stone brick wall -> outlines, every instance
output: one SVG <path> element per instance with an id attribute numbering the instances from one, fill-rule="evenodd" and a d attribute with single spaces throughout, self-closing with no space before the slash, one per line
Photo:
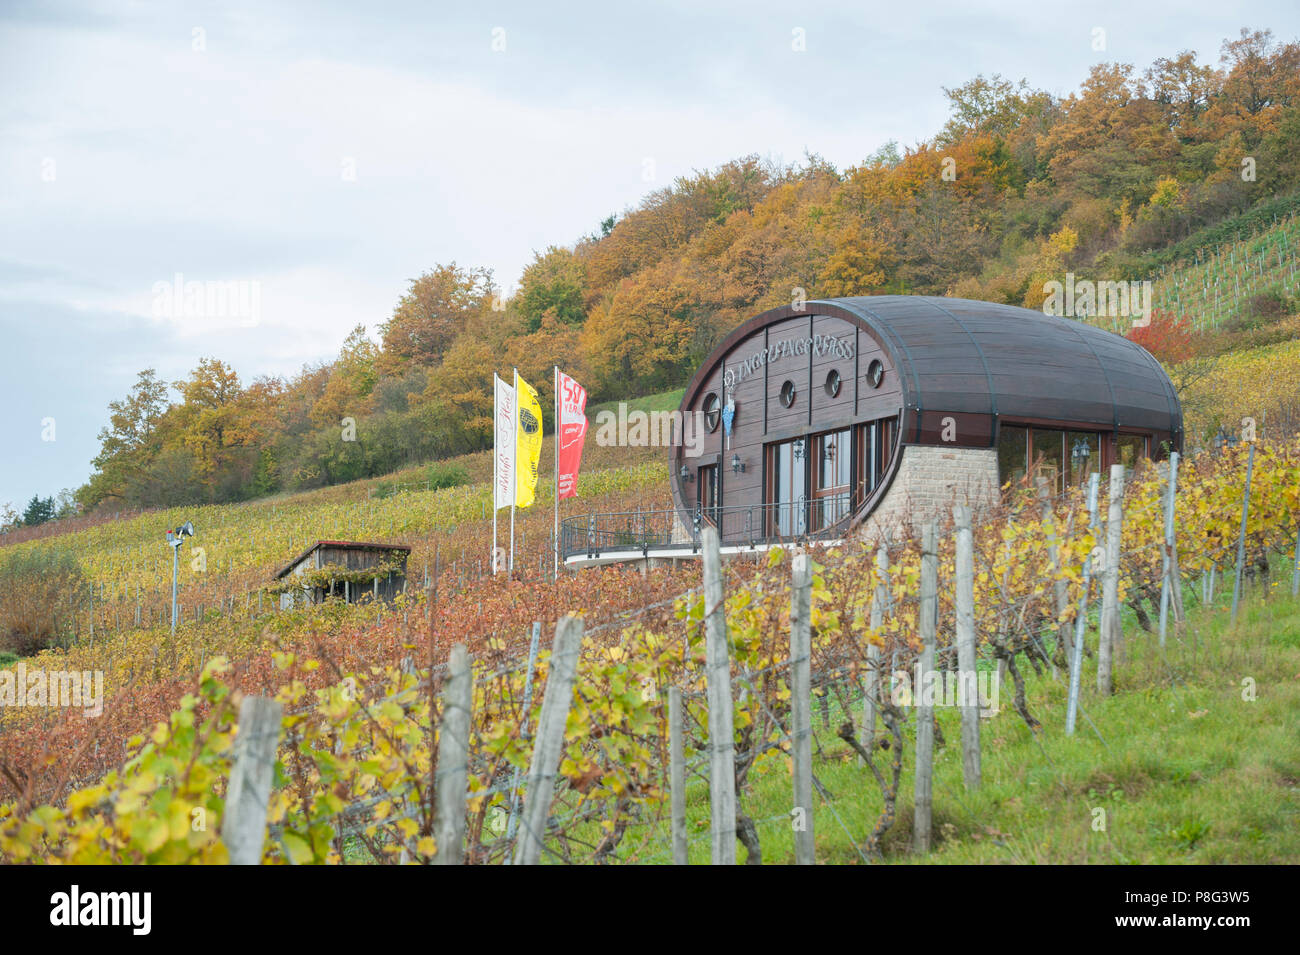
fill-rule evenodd
<path id="1" fill-rule="evenodd" d="M 673 515 L 670 541 L 673 543 L 687 543 L 693 541 L 693 526 L 689 530 L 682 519 L 680 511 L 675 508 Z"/>
<path id="2" fill-rule="evenodd" d="M 967 503 L 977 512 L 1000 499 L 996 448 L 978 449 L 909 445 L 903 447 L 898 470 L 884 498 L 857 532 L 868 540 L 899 539 L 917 534 L 921 524 L 932 519 L 942 523 L 950 519 L 952 504 Z"/>

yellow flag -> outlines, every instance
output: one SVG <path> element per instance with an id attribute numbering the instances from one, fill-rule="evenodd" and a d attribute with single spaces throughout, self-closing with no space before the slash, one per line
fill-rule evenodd
<path id="1" fill-rule="evenodd" d="M 516 472 L 516 506 L 522 508 L 530 506 L 533 502 L 538 479 L 538 472 L 542 441 L 542 411 L 535 389 L 521 378 L 518 378 L 518 417 L 516 435 L 517 447 Z"/>

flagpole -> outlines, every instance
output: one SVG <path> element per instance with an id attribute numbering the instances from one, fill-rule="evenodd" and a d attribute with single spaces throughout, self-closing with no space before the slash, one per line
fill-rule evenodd
<path id="1" fill-rule="evenodd" d="M 517 475 L 519 463 L 517 458 L 519 419 L 519 392 L 518 388 L 519 378 L 517 368 L 514 368 L 514 384 L 515 404 L 514 427 L 514 439 L 516 451 L 515 465 L 512 469 L 510 541 L 510 547 L 508 569 L 508 575 L 513 576 L 515 516 L 517 491 Z"/>
<path id="2" fill-rule="evenodd" d="M 559 455 L 561 436 L 561 421 L 559 379 L 558 365 L 553 365 L 553 385 L 555 408 L 555 434 L 554 438 L 555 452 L 555 471 L 553 551 L 554 555 L 554 564 L 553 579 L 558 579 L 559 549 Z"/>

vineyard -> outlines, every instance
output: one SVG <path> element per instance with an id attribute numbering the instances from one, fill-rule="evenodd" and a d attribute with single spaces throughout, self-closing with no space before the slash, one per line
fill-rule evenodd
<path id="1" fill-rule="evenodd" d="M 1275 434 L 1300 430 L 1300 398 L 1295 383 L 1300 380 L 1300 339 L 1272 345 L 1232 352 L 1217 359 L 1188 385 L 1181 396 L 1188 434 L 1210 435 L 1221 429 L 1232 430 L 1246 417 L 1255 418 L 1260 428 Z"/>
<path id="2" fill-rule="evenodd" d="M 967 520 L 960 511 L 919 539 L 810 551 L 811 573 L 801 577 L 798 555 L 778 548 L 729 563 L 701 580 L 698 568 L 642 574 L 611 568 L 527 581 L 438 575 L 388 608 L 363 602 L 260 615 L 250 595 L 218 617 L 184 624 L 171 644 L 165 628 L 128 629 L 43 652 L 30 666 L 107 671 L 103 717 L 49 708 L 8 711 L 0 746 L 0 857 L 12 861 L 226 862 L 226 784 L 249 757 L 238 723 L 255 697 L 274 697 L 284 712 L 266 810 L 265 862 L 655 862 L 719 860 L 740 841 L 748 861 L 784 861 L 812 850 L 821 861 L 902 861 L 940 846 L 959 854 L 984 837 L 1024 859 L 1028 841 L 990 832 L 971 809 L 1027 771 L 991 749 L 981 782 L 979 730 L 972 750 L 967 707 L 925 709 L 899 690 L 904 674 L 981 675 L 1005 690 L 976 726 L 1044 755 L 1033 785 L 1072 787 L 1046 754 L 1092 753 L 1097 762 L 1080 767 L 1092 805 L 1117 803 L 1113 747 L 1137 759 L 1117 718 L 1126 700 L 1173 692 L 1201 699 L 1193 679 L 1239 684 L 1250 675 L 1284 739 L 1241 796 L 1258 834 L 1284 830 L 1300 771 L 1294 708 L 1279 707 L 1295 664 L 1277 660 L 1292 645 L 1233 644 L 1240 603 L 1248 616 L 1300 582 L 1300 440 L 1249 443 L 1182 461 L 1172 499 L 1167 467 L 1150 465 L 1114 480 L 1111 509 L 1074 490 L 1052 499 L 1040 488 L 1009 489 L 1001 505 Z M 339 527 L 420 544 L 433 565 L 466 533 L 483 534 L 479 487 L 330 505 Z M 308 515 L 271 503 L 213 520 L 214 551 L 230 584 L 284 557 L 258 545 L 266 530 L 309 537 Z M 99 583 L 126 572 L 152 517 L 86 531 L 83 555 Z M 587 501 L 644 500 L 663 477 L 650 464 L 590 476 Z M 933 834 L 918 844 L 907 788 L 933 758 Z M 1193 814 L 1168 826 L 1186 850 L 1209 838 Z M 1180 738 L 1189 705 L 1169 703 L 1170 736 Z M 1135 861 L 1132 838 L 1101 853 L 1111 861 Z M 1072 683 L 1079 720 L 1064 731 Z M 1063 861 L 1042 844 L 1029 857 Z M 558 630 L 553 653 L 540 635 Z"/>
<path id="3" fill-rule="evenodd" d="M 190 521 L 200 530 L 183 551 L 179 565 L 180 617 L 191 630 L 201 631 L 215 620 L 233 626 L 273 610 L 270 592 L 275 571 L 316 539 L 347 538 L 411 546 L 408 572 L 427 588 L 436 574 L 442 592 L 458 591 L 490 574 L 492 523 L 487 477 L 477 483 L 431 491 L 411 487 L 381 496 L 372 496 L 374 481 L 298 496 L 234 505 L 186 507 L 152 512 L 90 527 L 77 533 L 16 544 L 0 550 L 0 573 L 8 562 L 36 554 L 69 553 L 76 559 L 84 583 L 57 628 L 66 644 L 104 645 L 126 631 L 138 631 L 146 644 L 170 623 L 172 556 L 164 540 L 166 530 Z M 630 464 L 601 467 L 599 454 L 579 483 L 578 507 L 633 511 L 667 504 L 659 449 L 618 449 Z M 517 512 L 517 571 L 524 577 L 550 576 L 553 572 L 552 488 L 540 487 L 536 507 Z M 486 472 L 488 454 L 473 455 L 474 472 Z"/>
<path id="4" fill-rule="evenodd" d="M 1188 259 L 1175 264 L 1154 277 L 1152 308 L 1172 314 L 1188 316 L 1197 330 L 1216 328 L 1240 319 L 1255 296 L 1276 291 L 1290 298 L 1300 287 L 1297 278 L 1297 259 L 1300 254 L 1300 220 L 1293 211 L 1254 235 L 1243 235 L 1207 249 L 1198 247 Z"/>

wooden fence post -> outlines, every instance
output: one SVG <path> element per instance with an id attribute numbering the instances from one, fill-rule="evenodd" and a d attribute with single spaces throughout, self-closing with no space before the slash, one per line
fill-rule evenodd
<path id="1" fill-rule="evenodd" d="M 812 579 L 810 560 L 807 554 L 796 554 L 792 561 L 792 580 L 790 634 L 792 746 L 795 861 L 798 865 L 815 865 L 815 851 L 812 782 L 811 654 L 811 601 Z"/>
<path id="2" fill-rule="evenodd" d="M 1256 445 L 1252 442 L 1249 449 L 1248 464 L 1246 479 L 1243 495 L 1242 515 L 1239 534 L 1235 575 L 1230 617 L 1230 622 L 1235 624 L 1237 619 L 1242 582 L 1243 568 L 1245 557 L 1245 542 L 1249 511 L 1250 494 L 1253 472 L 1253 463 Z"/>
<path id="3" fill-rule="evenodd" d="M 436 811 L 436 846 L 435 865 L 461 865 L 464 857 L 470 722 L 473 696 L 472 661 L 464 644 L 456 644 L 451 651 L 449 661 L 449 677 L 443 691 L 442 721 L 439 731 L 438 762 L 435 785 Z"/>
<path id="4" fill-rule="evenodd" d="M 533 621 L 523 700 L 523 714 L 520 732 L 523 737 L 527 739 L 533 689 L 533 679 L 540 641 L 541 621 Z M 520 770 L 516 769 L 512 776 L 508 823 L 506 836 L 508 841 L 513 841 L 517 828 L 520 803 L 519 797 L 520 779 Z"/>
<path id="5" fill-rule="evenodd" d="M 1085 627 L 1092 568 L 1091 555 L 1084 559 L 1082 589 L 1075 621 L 1073 652 L 1070 668 L 1070 679 L 1067 708 L 1066 735 L 1072 735 L 1075 729 L 1081 684 L 1081 675 Z M 1087 506 L 1089 514 L 1089 528 L 1095 534 L 1097 527 L 1097 514 L 1099 475 L 1093 471 L 1089 476 L 1087 496 Z"/>
<path id="6" fill-rule="evenodd" d="M 913 851 L 919 854 L 928 853 L 931 841 L 934 714 L 928 687 L 935 665 L 937 634 L 938 596 L 937 527 L 932 521 L 923 525 L 920 592 L 919 625 L 922 648 L 913 691 L 913 702 L 917 709 L 916 752 L 916 768 L 914 798 L 915 807 L 913 841 Z"/>
<path id="7" fill-rule="evenodd" d="M 728 640 L 725 613 L 719 537 L 716 529 L 706 524 L 701 530 L 704 588 L 704 618 L 706 634 L 706 680 L 708 700 L 709 745 L 710 753 L 711 862 L 715 865 L 734 865 L 736 861 L 736 807 L 734 753 L 734 717 L 730 681 Z"/>
<path id="8" fill-rule="evenodd" d="M 880 684 L 879 668 L 881 657 L 880 647 L 873 642 L 869 644 L 867 652 L 867 668 L 863 683 L 864 693 L 862 720 L 858 735 L 866 749 L 870 752 L 873 745 L 877 719 L 876 700 Z M 874 633 L 882 626 L 889 595 L 887 585 L 889 565 L 888 550 L 882 545 L 878 548 L 875 560 L 878 573 L 878 582 L 871 599 L 869 625 Z M 859 765 L 866 765 L 860 754 L 857 759 Z"/>
<path id="9" fill-rule="evenodd" d="M 1048 535 L 1048 548 L 1054 591 L 1055 608 L 1058 620 L 1064 614 L 1068 601 L 1066 580 L 1061 575 L 1057 529 L 1055 509 L 1048 491 L 1046 478 L 1040 475 L 1035 479 L 1042 521 L 1050 528 Z M 1073 657 L 1069 623 L 1057 623 L 1057 639 L 1067 661 Z M 1056 672 L 1054 662 L 1052 668 L 1054 678 Z"/>
<path id="10" fill-rule="evenodd" d="M 1177 482 L 1177 472 L 1179 457 L 1178 452 L 1171 452 L 1168 461 L 1168 473 L 1164 514 L 1164 547 L 1159 626 L 1159 645 L 1163 648 L 1166 644 L 1168 614 L 1171 597 L 1177 602 L 1181 593 L 1181 581 L 1175 570 L 1175 506 Z M 1175 607 L 1175 618 L 1181 617 Z"/>
<path id="11" fill-rule="evenodd" d="M 228 852 L 230 865 L 255 865 L 261 862 L 266 830 L 266 821 L 281 728 L 282 708 L 280 703 L 269 698 L 245 696 L 240 706 L 235 762 L 231 771 L 221 835 Z"/>
<path id="12" fill-rule="evenodd" d="M 554 788 L 554 779 L 563 756 L 565 723 L 572 704 L 573 688 L 584 628 L 582 618 L 566 615 L 557 624 L 546 687 L 539 719 L 536 741 L 527 778 L 522 818 L 522 830 L 519 835 L 514 862 L 519 865 L 534 865 L 540 860 Z"/>
<path id="13" fill-rule="evenodd" d="M 1293 560 L 1293 570 L 1291 588 L 1291 596 L 1300 596 L 1300 530 L 1298 530 L 1294 557 Z"/>
<path id="14" fill-rule="evenodd" d="M 1122 630 L 1119 609 L 1118 592 L 1122 538 L 1122 504 L 1125 468 L 1122 464 L 1114 464 L 1111 469 L 1106 537 L 1105 565 L 1103 569 L 1103 588 L 1098 657 L 1097 688 L 1099 693 L 1109 696 L 1113 690 L 1113 662 L 1122 640 Z"/>
<path id="15" fill-rule="evenodd" d="M 970 508 L 965 505 L 955 505 L 953 510 L 956 528 L 956 638 L 958 662 L 958 701 L 961 710 L 962 726 L 962 757 L 964 781 L 967 788 L 979 788 L 981 781 L 981 774 L 978 682 L 976 666 L 976 638 L 974 620 L 974 559 Z"/>
<path id="16" fill-rule="evenodd" d="M 671 832 L 673 861 L 675 865 L 688 865 L 688 850 L 686 820 L 686 805 L 682 699 L 680 687 L 670 686 L 668 691 L 670 770 Z"/>

